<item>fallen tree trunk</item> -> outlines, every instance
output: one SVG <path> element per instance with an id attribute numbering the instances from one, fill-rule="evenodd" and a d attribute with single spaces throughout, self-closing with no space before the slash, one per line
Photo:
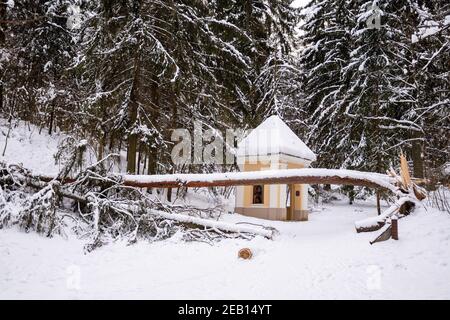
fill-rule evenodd
<path id="1" fill-rule="evenodd" d="M 141 205 L 131 203 L 111 202 L 106 199 L 99 198 L 93 193 L 89 193 L 84 195 L 80 195 L 69 191 L 62 188 L 62 183 L 57 180 L 51 180 L 47 182 L 38 180 L 31 176 L 27 176 L 21 173 L 17 172 L 10 176 L 9 184 L 13 183 L 13 180 L 18 183 L 42 190 L 50 185 L 53 186 L 52 190 L 57 196 L 71 199 L 81 203 L 87 206 L 92 205 L 97 208 L 104 202 L 113 211 L 125 214 L 137 222 L 139 216 L 146 215 L 165 220 L 169 220 L 186 225 L 192 225 L 204 228 L 219 234 L 228 233 L 258 235 L 272 239 L 277 230 L 269 227 L 252 227 L 223 222 L 172 212 L 167 212 L 159 210 L 146 208 Z M 97 217 L 93 222 L 95 229 L 98 229 L 100 209 L 95 210 Z"/>
<path id="2" fill-rule="evenodd" d="M 113 175 L 101 177 L 93 176 L 82 179 L 91 179 L 96 184 L 104 185 L 108 184 L 136 188 L 151 187 L 155 188 L 188 187 L 202 187 L 263 184 L 290 184 L 294 183 L 315 184 L 343 184 L 364 186 L 388 190 L 399 196 L 401 192 L 395 184 L 399 181 L 394 177 L 382 174 L 349 170 L 319 169 L 307 169 L 292 169 L 246 172 L 217 173 L 209 174 L 183 174 L 161 175 Z M 396 210 L 403 205 L 406 200 L 402 200 L 383 214 L 379 216 L 360 221 L 355 224 L 357 232 L 375 231 L 382 227 L 389 216 Z M 229 232 L 244 232 L 244 229 L 239 229 L 232 225 L 225 225 L 205 219 L 201 221 L 197 218 L 185 215 L 174 215 L 170 213 L 165 213 L 164 218 L 174 220 L 181 219 L 180 222 L 197 224 L 194 221 L 205 227 L 216 228 Z M 56 181 L 57 177 L 47 176 L 36 176 L 37 180 L 27 179 L 28 183 L 38 187 L 43 187 L 45 182 Z M 60 195 L 85 204 L 91 202 L 86 198 L 59 188 Z M 272 231 L 264 230 L 259 234 L 253 229 L 248 232 L 272 238 Z M 76 181 L 72 178 L 66 178 L 60 182 L 62 185 Z"/>
<path id="3" fill-rule="evenodd" d="M 355 228 L 358 233 L 363 232 L 370 232 L 378 230 L 385 226 L 387 220 L 395 214 L 399 213 L 401 215 L 405 215 L 409 214 L 411 209 L 416 205 L 412 202 L 410 197 L 402 197 L 394 204 L 386 210 L 380 215 L 373 217 L 368 218 L 361 220 L 355 222 Z"/>
<path id="4" fill-rule="evenodd" d="M 316 169 L 291 169 L 273 170 L 249 172 L 239 172 L 204 174 L 184 174 L 162 175 L 144 176 L 146 175 L 122 175 L 124 185 L 136 187 L 152 187 L 159 188 L 178 187 L 182 186 L 189 187 L 234 186 L 242 185 L 273 184 L 330 184 L 364 186 L 376 188 L 387 189 L 392 191 L 397 190 L 393 183 L 393 179 L 386 175 L 348 170 Z"/>
<path id="5" fill-rule="evenodd" d="M 211 174 L 181 174 L 159 175 L 118 175 L 113 177 L 119 178 L 124 186 L 144 188 L 167 188 L 190 187 L 234 186 L 244 185 L 273 184 L 326 184 L 347 185 L 362 186 L 388 190 L 395 193 L 399 190 L 395 185 L 396 180 L 388 175 L 375 173 L 350 170 L 342 170 L 326 169 L 309 168 L 305 169 L 288 169 L 246 172 L 215 173 Z M 37 177 L 43 181 L 50 181 L 55 179 L 55 177 L 42 175 Z M 66 184 L 75 180 L 68 178 L 61 182 Z"/>

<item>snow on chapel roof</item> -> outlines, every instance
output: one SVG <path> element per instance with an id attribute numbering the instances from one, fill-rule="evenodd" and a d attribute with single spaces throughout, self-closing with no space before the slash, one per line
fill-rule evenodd
<path id="1" fill-rule="evenodd" d="M 265 120 L 256 128 L 249 133 L 238 145 L 237 156 L 257 156 L 278 154 L 282 154 L 304 159 L 308 161 L 316 161 L 316 156 L 296 134 L 277 116 L 273 115 Z"/>

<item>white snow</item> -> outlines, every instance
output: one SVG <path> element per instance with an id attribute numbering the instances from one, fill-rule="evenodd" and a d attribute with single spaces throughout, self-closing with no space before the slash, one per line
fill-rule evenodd
<path id="1" fill-rule="evenodd" d="M 304 159 L 308 161 L 312 161 L 316 160 L 316 156 L 296 134 L 277 116 L 273 115 L 265 120 L 256 128 L 249 133 L 244 139 L 239 142 L 237 152 L 238 156 L 260 156 L 278 154 L 285 154 Z"/>
<path id="2" fill-rule="evenodd" d="M 294 177 L 334 177 L 360 179 L 370 181 L 387 189 L 397 193 L 397 189 L 394 185 L 395 179 L 387 175 L 375 173 L 348 170 L 326 169 L 318 168 L 304 168 L 300 169 L 286 169 L 258 171 L 240 172 L 216 173 L 208 174 L 180 174 L 154 175 L 150 176 L 146 175 L 122 175 L 124 181 L 128 183 L 140 184 L 151 183 L 181 183 L 179 184 L 198 182 L 226 181 L 232 179 L 245 181 L 265 178 L 270 179 Z"/>
<path id="3" fill-rule="evenodd" d="M 144 299 L 305 299 L 313 298 L 324 299 L 450 299 L 450 215 L 441 212 L 421 210 L 409 217 L 399 220 L 399 239 L 369 245 L 374 233 L 356 233 L 353 224 L 355 220 L 375 215 L 376 209 L 373 203 L 358 203 L 352 207 L 341 201 L 323 206 L 311 214 L 309 222 L 273 222 L 253 219 L 237 215 L 225 215 L 225 221 L 245 221 L 275 226 L 281 233 L 273 241 L 259 237 L 250 241 L 240 240 L 225 240 L 212 246 L 202 243 L 181 243 L 177 236 L 163 242 L 147 243 L 142 242 L 131 246 L 120 243 L 105 246 L 85 256 L 82 252 L 83 241 L 78 240 L 48 239 L 32 233 L 27 234 L 10 229 L 0 230 L 0 299 L 24 298 L 29 299 L 55 298 L 60 299 L 101 299 L 105 298 Z M 237 259 L 238 250 L 244 247 L 250 247 L 255 257 L 250 260 Z"/>
<path id="4" fill-rule="evenodd" d="M 32 170 L 36 174 L 57 174 L 60 170 L 59 166 L 55 164 L 55 160 L 53 156 L 57 151 L 58 144 L 65 136 L 58 133 L 49 136 L 46 128 L 40 131 L 38 127 L 27 124 L 23 121 L 16 122 L 15 119 L 12 124 L 12 129 L 7 139 L 8 131 L 8 122 L 4 118 L 0 118 L 0 161 L 7 161 L 11 163 L 22 163 L 27 168 Z M 5 147 L 5 143 L 7 143 L 4 157 L 2 154 Z"/>
<path id="5" fill-rule="evenodd" d="M 80 7 L 77 5 L 70 4 L 67 9 L 68 16 L 67 23 L 66 23 L 68 28 L 73 30 L 76 29 L 80 29 L 83 18 Z"/>
<path id="6" fill-rule="evenodd" d="M 308 4 L 308 3 L 312 1 L 310 0 L 294 0 L 290 5 L 291 7 L 296 8 L 302 8 Z"/>
<path id="7" fill-rule="evenodd" d="M 389 207 L 389 208 L 379 215 L 371 217 L 361 220 L 355 222 L 355 227 L 358 228 L 368 228 L 374 226 L 375 226 L 389 218 L 393 219 L 397 219 L 396 213 L 402 204 L 408 201 L 412 201 L 410 197 L 403 197 L 396 201 L 397 202 Z"/>
<path id="8" fill-rule="evenodd" d="M 0 230 L 0 299 L 106 299 L 110 298 L 141 299 L 340 299 L 450 299 L 450 215 L 431 208 L 420 208 L 411 215 L 399 220 L 399 241 L 390 240 L 370 245 L 375 233 L 355 233 L 355 222 L 376 216 L 375 200 L 358 201 L 350 207 L 344 199 L 314 207 L 308 222 L 286 222 L 262 220 L 235 214 L 224 214 L 217 220 L 218 224 L 244 222 L 274 227 L 280 232 L 271 240 L 259 236 L 249 241 L 241 239 L 227 239 L 212 245 L 196 242 L 181 242 L 179 233 L 165 241 L 150 243 L 142 241 L 130 246 L 122 241 L 107 245 L 85 255 L 82 249 L 87 240 L 80 240 L 70 234 L 67 240 L 60 237 L 49 239 L 32 232 L 27 234 L 14 228 Z M 49 135 L 31 126 L 31 131 L 22 123 L 11 131 L 6 153 L 1 159 L 10 162 L 20 162 L 38 172 L 58 172 L 52 156 L 62 135 Z M 215 203 L 204 194 L 190 194 L 191 203 L 206 208 L 224 203 Z M 237 252 L 247 246 L 255 253 L 251 260 L 237 259 Z M 0 149 L 3 150 L 8 127 L 6 122 L 0 119 Z M 372 175 L 374 179 L 388 183 L 385 175 Z M 231 196 L 228 205 L 232 207 L 234 201 Z M 180 206 L 186 202 L 176 200 Z M 309 169 L 299 169 L 307 174 Z M 242 226 L 255 227 L 249 223 Z"/>
<path id="9" fill-rule="evenodd" d="M 248 233 L 260 235 L 269 238 L 273 238 L 273 233 L 271 230 L 267 230 L 257 226 L 242 226 L 237 224 L 229 223 L 221 221 L 215 221 L 211 219 L 204 219 L 196 217 L 183 214 L 179 214 L 163 212 L 161 211 L 150 210 L 146 212 L 151 215 L 156 215 L 156 216 L 165 218 L 170 220 L 174 220 L 185 223 L 192 223 L 201 225 L 210 228 L 217 230 L 232 232 Z"/>
<path id="10" fill-rule="evenodd" d="M 412 35 L 411 38 L 412 43 L 415 43 L 424 38 L 434 35 L 443 30 L 449 25 L 450 25 L 450 15 L 445 15 L 447 16 L 443 17 L 442 21 L 431 21 L 433 20 L 424 21 L 423 25 L 419 27 L 419 31 Z"/>

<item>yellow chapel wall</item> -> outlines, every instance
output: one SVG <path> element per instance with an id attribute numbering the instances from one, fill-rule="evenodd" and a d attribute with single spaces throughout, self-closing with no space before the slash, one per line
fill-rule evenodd
<path id="1" fill-rule="evenodd" d="M 257 205 L 253 204 L 253 186 L 244 186 L 244 207 L 249 207 L 256 206 L 266 208 L 268 208 L 270 204 L 270 190 L 269 185 L 264 185 L 264 195 L 263 204 Z M 268 169 L 270 167 L 270 163 L 257 161 L 256 163 L 251 163 L 245 162 L 243 166 L 243 171 L 260 171 Z"/>
<path id="2" fill-rule="evenodd" d="M 252 197 L 253 197 L 253 186 L 244 186 L 243 207 L 255 207 L 270 208 L 270 185 L 264 185 L 264 199 L 262 205 L 254 205 Z M 270 168 L 270 163 L 259 161 L 255 163 L 251 163 L 245 162 L 243 166 L 243 171 L 259 171 L 266 170 Z M 304 191 L 301 184 L 294 184 L 294 196 L 297 191 L 301 192 L 299 196 L 295 196 L 295 201 L 294 206 L 295 210 L 301 210 L 302 206 L 302 194 Z M 277 185 L 276 187 L 277 199 L 276 208 L 282 208 L 281 200 L 281 188 L 284 187 L 285 189 L 285 185 Z M 292 163 L 285 163 L 284 167 L 288 169 L 297 169 L 304 168 L 304 164 Z"/>

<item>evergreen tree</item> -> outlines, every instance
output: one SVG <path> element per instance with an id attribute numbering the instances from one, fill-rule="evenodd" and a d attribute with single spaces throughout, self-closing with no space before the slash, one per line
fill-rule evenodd
<path id="1" fill-rule="evenodd" d="M 301 38 L 304 49 L 300 53 L 300 66 L 302 73 L 301 87 L 303 98 L 303 107 L 307 115 L 310 127 L 307 138 L 309 144 L 313 146 L 318 156 L 318 166 L 329 167 L 340 167 L 348 157 L 352 150 L 348 149 L 349 142 L 359 138 L 350 124 L 351 120 L 344 116 L 344 100 L 349 88 L 349 80 L 351 73 L 345 73 L 344 69 L 350 64 L 350 55 L 354 39 L 351 35 L 351 29 L 355 24 L 351 1 L 311 1 L 303 11 L 302 16 L 304 23 L 302 27 L 303 34 Z"/>
<path id="2" fill-rule="evenodd" d="M 64 109 L 70 102 L 71 98 L 66 89 L 70 85 L 66 75 L 66 69 L 73 54 L 72 33 L 67 29 L 68 9 L 74 1 L 70 0 L 56 0 L 48 1 L 27 0 L 23 1 L 9 2 L 10 6 L 4 15 L 6 21 L 1 27 L 7 30 L 3 42 L 5 43 L 2 54 L 6 62 L 2 65 L 3 107 L 14 115 L 41 125 L 47 127 L 51 135 L 55 125 L 56 113 L 62 111 L 61 122 L 63 122 Z"/>
<path id="3" fill-rule="evenodd" d="M 82 89 L 86 94 L 83 113 L 92 115 L 86 119 L 94 122 L 87 126 L 94 131 L 100 146 L 113 139 L 109 144 L 121 146 L 120 136 L 127 136 L 128 172 L 136 172 L 136 152 L 143 146 L 147 151 L 149 173 L 157 172 L 156 159 L 168 156 L 168 129 L 180 124 L 189 127 L 192 119 L 198 119 L 212 127 L 225 129 L 234 123 L 242 124 L 243 111 L 249 104 L 255 112 L 262 104 L 273 105 L 273 94 L 272 87 L 276 88 L 276 78 L 285 64 L 284 57 L 288 52 L 288 36 L 283 33 L 294 23 L 293 15 L 289 16 L 289 24 L 285 25 L 285 16 L 290 13 L 285 1 L 259 2 L 247 9 L 247 21 L 242 27 L 240 18 L 230 13 L 239 11 L 248 2 L 211 4 L 195 1 L 95 1 L 86 3 L 84 10 L 92 12 L 81 34 L 82 43 L 77 66 L 81 79 Z M 249 97 L 255 94 L 261 102 Z"/>
<path id="4" fill-rule="evenodd" d="M 280 81 L 284 72 L 290 72 L 292 66 L 287 57 L 291 50 L 294 28 L 298 20 L 294 9 L 290 7 L 291 1 L 283 0 L 273 0 L 267 1 L 257 0 L 253 1 L 237 0 L 230 1 L 217 1 L 218 18 L 233 24 L 245 32 L 247 39 L 236 43 L 236 47 L 247 60 L 245 72 L 240 74 L 238 78 L 234 77 L 229 79 L 225 86 L 233 89 L 230 104 L 242 118 L 241 123 L 252 126 L 256 126 L 265 118 L 281 107 L 276 99 L 277 93 L 284 86 Z"/>
<path id="5" fill-rule="evenodd" d="M 305 11 L 304 17 L 306 21 L 302 29 L 306 32 L 303 38 L 305 47 L 301 63 L 304 75 L 302 86 L 305 92 L 305 108 L 310 114 L 309 122 L 311 126 L 309 141 L 315 147 L 319 157 L 319 166 L 354 168 L 382 172 L 397 161 L 400 150 L 406 150 L 414 160 L 415 173 L 420 177 L 423 170 L 421 158 L 422 142 L 430 131 L 426 126 L 436 123 L 436 119 L 418 117 L 417 111 L 423 108 L 424 98 L 430 94 L 425 94 L 427 79 L 434 78 L 446 68 L 441 65 L 426 76 L 421 65 L 429 47 L 414 45 L 412 38 L 423 16 L 432 9 L 429 4 L 421 1 L 361 1 L 357 3 L 337 1 L 312 1 Z M 371 23 L 378 15 L 380 19 L 380 25 L 372 27 Z M 446 99 L 441 95 L 437 100 L 441 102 Z"/>
<path id="6" fill-rule="evenodd" d="M 411 44 L 415 53 L 414 64 L 414 82 L 416 105 L 408 115 L 411 120 L 419 124 L 422 129 L 422 135 L 417 137 L 412 146 L 416 148 L 413 157 L 414 164 L 424 162 L 419 170 L 415 170 L 415 175 L 419 176 L 424 173 L 424 168 L 436 168 L 449 161 L 450 149 L 448 136 L 450 129 L 450 70 L 448 66 L 450 59 L 450 33 L 448 32 L 450 24 L 450 5 L 445 1 L 427 1 L 429 2 L 418 3 L 415 9 L 417 13 L 417 23 L 411 38 Z"/>

